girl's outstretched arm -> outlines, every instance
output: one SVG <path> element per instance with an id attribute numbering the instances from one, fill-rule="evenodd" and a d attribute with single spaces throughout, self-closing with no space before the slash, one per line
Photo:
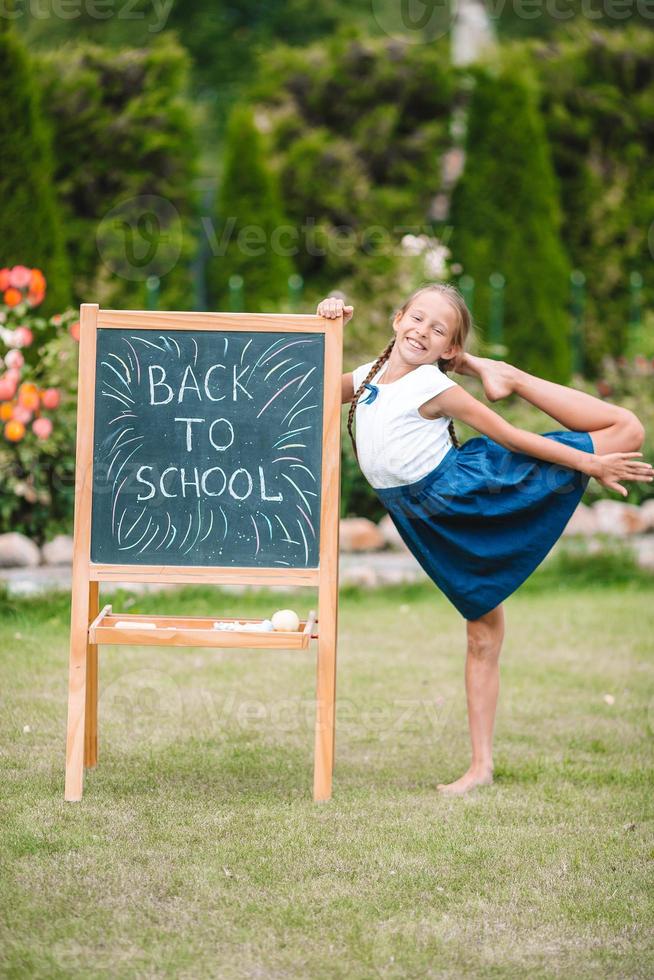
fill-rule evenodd
<path id="1" fill-rule="evenodd" d="M 597 455 L 565 445 L 512 425 L 460 386 L 455 386 L 442 392 L 421 406 L 422 413 L 427 417 L 439 414 L 460 420 L 512 451 L 519 452 L 580 471 L 595 478 L 604 485 L 626 496 L 628 491 L 620 485 L 619 480 L 632 480 L 649 482 L 654 478 L 651 464 L 632 458 L 643 455 L 639 452 L 612 453 L 605 455 Z"/>

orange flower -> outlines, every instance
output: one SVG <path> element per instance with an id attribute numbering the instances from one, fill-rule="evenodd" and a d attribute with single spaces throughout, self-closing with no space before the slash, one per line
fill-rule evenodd
<path id="1" fill-rule="evenodd" d="M 14 307 L 20 303 L 22 299 L 22 295 L 20 291 L 14 287 L 10 287 L 4 291 L 4 301 L 7 306 Z"/>
<path id="2" fill-rule="evenodd" d="M 46 280 L 41 270 L 35 268 L 31 270 L 30 289 L 38 292 L 45 291 L 46 284 Z"/>
<path id="3" fill-rule="evenodd" d="M 79 342 L 80 336 L 80 322 L 75 320 L 70 326 L 69 330 L 72 337 L 75 341 Z"/>
<path id="4" fill-rule="evenodd" d="M 39 396 L 37 386 L 31 383 L 25 383 L 20 386 L 19 393 L 19 404 L 30 411 L 35 411 L 39 406 Z"/>
<path id="5" fill-rule="evenodd" d="M 9 286 L 10 282 L 9 283 L 10 276 L 8 268 L 4 267 L 5 268 L 0 269 L 0 292 L 4 292 Z"/>
<path id="6" fill-rule="evenodd" d="M 13 420 L 11 420 L 5 425 L 4 434 L 7 440 L 11 442 L 18 442 L 25 436 L 25 427 L 23 423 Z"/>
<path id="7" fill-rule="evenodd" d="M 8 421 L 12 418 L 13 410 L 13 404 L 10 402 L 4 402 L 0 404 L 0 421 L 4 422 Z"/>

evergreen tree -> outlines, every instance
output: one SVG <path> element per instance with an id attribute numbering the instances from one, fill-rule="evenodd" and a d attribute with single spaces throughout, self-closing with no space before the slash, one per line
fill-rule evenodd
<path id="1" fill-rule="evenodd" d="M 18 264 L 41 269 L 47 280 L 47 296 L 37 312 L 49 315 L 61 311 L 71 300 L 70 273 L 62 222 L 53 179 L 54 168 L 50 132 L 42 115 L 40 99 L 27 50 L 5 20 L 0 36 L 0 201 L 0 265 L 9 267 Z"/>
<path id="2" fill-rule="evenodd" d="M 262 312 L 275 306 L 287 296 L 288 278 L 294 271 L 293 260 L 282 252 L 298 247 L 300 242 L 282 235 L 279 242 L 273 233 L 287 222 L 282 210 L 276 177 L 267 166 L 263 139 L 256 126 L 252 110 L 244 105 L 237 105 L 231 112 L 227 127 L 223 175 L 214 223 L 213 254 L 209 262 L 208 281 L 212 307 L 216 309 L 229 309 L 229 280 L 232 275 L 239 275 L 244 279 L 244 307 L 251 312 Z"/>
<path id="3" fill-rule="evenodd" d="M 563 38 L 552 44 L 529 44 L 530 57 L 540 80 L 541 108 L 559 182 L 564 219 L 562 233 L 571 261 L 586 277 L 586 299 L 583 323 L 584 368 L 592 377 L 602 373 L 602 357 L 625 355 L 629 346 L 630 273 L 638 273 L 643 277 L 642 304 L 645 311 L 654 305 L 654 227 L 651 220 L 654 213 L 654 126 L 654 32 L 629 25 L 623 32 L 594 30 L 590 37 Z"/>
<path id="4" fill-rule="evenodd" d="M 194 308 L 193 278 L 189 266 L 195 252 L 199 221 L 197 118 L 199 113 L 188 95 L 189 58 L 187 52 L 168 33 L 156 37 L 148 47 L 113 51 L 92 43 L 68 43 L 60 49 L 34 56 L 38 77 L 48 96 L 44 105 L 52 131 L 56 167 L 54 175 L 64 218 L 76 300 L 92 299 L 109 308 L 142 308 L 145 302 L 145 280 L 149 274 L 160 278 L 160 308 L 185 310 Z"/>
<path id="5" fill-rule="evenodd" d="M 449 222 L 452 226 L 451 255 L 475 281 L 475 317 L 483 334 L 489 307 L 489 274 L 499 271 L 506 279 L 505 298 L 504 340 L 509 349 L 507 357 L 525 369 L 561 383 L 570 380 L 569 322 L 567 313 L 569 269 L 559 232 L 561 222 L 557 186 L 533 82 L 517 65 L 504 64 L 501 68 L 479 67 L 473 70 L 475 84 L 468 112 L 465 169 L 453 193 Z"/>

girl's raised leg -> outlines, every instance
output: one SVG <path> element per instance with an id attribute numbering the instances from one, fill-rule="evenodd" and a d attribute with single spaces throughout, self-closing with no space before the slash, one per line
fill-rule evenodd
<path id="1" fill-rule="evenodd" d="M 464 775 L 451 784 L 438 784 L 437 789 L 445 795 L 462 795 L 478 786 L 491 784 L 493 780 L 493 764 L 492 751 L 493 733 L 499 689 L 499 658 L 505 630 L 503 605 L 501 604 L 480 618 L 467 621 L 467 652 L 465 670 L 465 680 L 469 727 L 472 751 L 471 765 Z"/>
<path id="2" fill-rule="evenodd" d="M 512 393 L 518 394 L 570 430 L 590 432 L 596 454 L 601 455 L 617 452 L 637 451 L 642 447 L 645 435 L 644 427 L 636 415 L 629 410 L 598 398 L 582 391 L 540 378 L 505 362 L 466 354 L 461 361 L 462 373 L 474 374 L 482 380 L 487 397 L 493 402 Z"/>

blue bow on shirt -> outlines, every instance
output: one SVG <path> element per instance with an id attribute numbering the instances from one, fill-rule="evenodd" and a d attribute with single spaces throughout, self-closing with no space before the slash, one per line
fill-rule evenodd
<path id="1" fill-rule="evenodd" d="M 374 401 L 378 394 L 378 386 L 373 384 L 365 383 L 364 387 L 369 389 L 369 394 L 364 398 L 360 398 L 359 403 L 364 404 L 370 404 Z"/>

